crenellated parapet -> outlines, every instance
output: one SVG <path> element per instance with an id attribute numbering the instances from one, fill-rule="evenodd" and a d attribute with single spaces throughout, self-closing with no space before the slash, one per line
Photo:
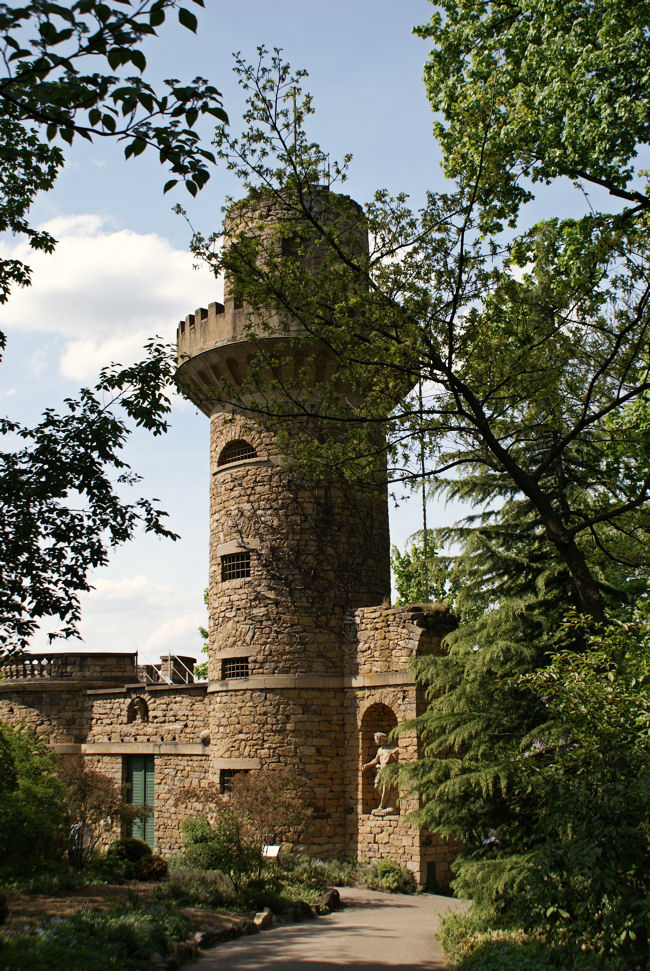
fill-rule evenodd
<path id="1" fill-rule="evenodd" d="M 249 402 L 268 399 L 273 387 L 300 388 L 302 393 L 319 395 L 322 388 L 337 371 L 338 361 L 326 343 L 309 335 L 309 325 L 286 309 L 250 307 L 238 287 L 236 268 L 225 272 L 223 304 L 216 301 L 197 309 L 180 322 L 177 329 L 178 379 L 182 392 L 209 417 L 217 412 L 246 412 Z M 367 226 L 361 208 L 349 197 L 330 192 L 325 186 L 313 186 L 312 209 L 332 237 L 336 246 L 331 250 L 319 234 L 302 228 L 299 239 L 294 238 L 295 212 L 261 196 L 253 202 L 249 199 L 233 204 L 226 221 L 225 244 L 232 252 L 246 250 L 249 242 L 255 251 L 244 263 L 256 262 L 260 267 L 270 266 L 278 273 L 282 267 L 292 268 L 289 274 L 299 271 L 296 279 L 309 280 L 312 294 L 322 285 L 321 274 L 328 271 L 341 282 L 341 262 L 335 254 L 338 247 L 363 260 L 368 250 Z M 355 389 L 346 387 L 346 400 L 353 401 Z"/>

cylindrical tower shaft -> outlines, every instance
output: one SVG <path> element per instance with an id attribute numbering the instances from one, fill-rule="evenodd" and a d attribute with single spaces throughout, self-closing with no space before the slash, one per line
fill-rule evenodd
<path id="1" fill-rule="evenodd" d="M 343 667 L 344 621 L 349 610 L 380 603 L 389 593 L 389 547 L 386 487 L 345 481 L 342 475 L 316 481 L 286 466 L 272 424 L 222 400 L 224 381 L 245 390 L 252 362 L 262 349 L 278 350 L 302 378 L 311 369 L 315 389 L 335 367 L 324 348 L 308 341 L 286 316 L 269 312 L 257 321 L 238 297 L 236 284 L 227 279 L 224 306 L 215 304 L 190 316 L 178 327 L 180 378 L 192 399 L 211 419 L 210 495 L 209 672 L 212 707 L 211 735 L 217 764 L 227 773 L 253 764 L 290 766 L 304 773 L 313 786 L 317 811 L 311 842 L 322 853 L 342 853 L 344 836 L 343 761 Z M 323 191 L 323 208 L 332 197 L 337 217 L 361 254 L 367 250 L 367 237 L 361 212 L 353 201 Z M 277 207 L 269 207 L 259 230 L 263 237 L 283 218 Z M 319 256 L 311 252 L 304 272 L 312 272 Z"/>

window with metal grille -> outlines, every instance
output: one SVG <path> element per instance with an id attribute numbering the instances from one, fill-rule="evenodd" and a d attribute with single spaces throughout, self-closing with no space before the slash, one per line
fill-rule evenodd
<path id="1" fill-rule="evenodd" d="M 247 678 L 249 675 L 249 666 L 248 657 L 239 657 L 226 659 L 222 661 L 222 679 L 235 678 Z"/>
<path id="2" fill-rule="evenodd" d="M 251 559 L 250 552 L 239 552 L 237 553 L 224 555 L 221 559 L 221 577 L 222 581 L 226 581 L 239 578 L 246 578 L 251 576 Z"/>
<path id="3" fill-rule="evenodd" d="M 230 793 L 232 790 L 234 778 L 239 774 L 246 773 L 247 770 L 235 769 L 221 769 L 219 778 L 220 786 L 220 793 L 225 794 Z"/>
<path id="4" fill-rule="evenodd" d="M 257 454 L 254 447 L 244 440 L 237 440 L 227 444 L 220 454 L 217 465 L 221 466 L 242 460 L 256 458 Z"/>

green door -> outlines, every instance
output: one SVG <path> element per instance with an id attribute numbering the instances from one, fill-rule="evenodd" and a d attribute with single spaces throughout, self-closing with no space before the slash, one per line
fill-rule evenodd
<path id="1" fill-rule="evenodd" d="M 127 756 L 127 801 L 134 805 L 147 807 L 146 817 L 136 819 L 130 824 L 128 835 L 141 839 L 153 847 L 154 835 L 154 757 L 142 755 Z"/>

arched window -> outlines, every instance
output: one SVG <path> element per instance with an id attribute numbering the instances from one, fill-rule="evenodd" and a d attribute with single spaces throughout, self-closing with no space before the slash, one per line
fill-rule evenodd
<path id="1" fill-rule="evenodd" d="M 236 440 L 227 444 L 219 455 L 217 466 L 221 466 L 247 459 L 257 458 L 257 454 L 254 447 L 244 440 Z"/>
<path id="2" fill-rule="evenodd" d="M 139 721 L 144 722 L 148 722 L 149 718 L 149 712 L 147 703 L 143 697 L 135 697 L 130 702 L 127 709 L 127 723 L 130 724 Z"/>

